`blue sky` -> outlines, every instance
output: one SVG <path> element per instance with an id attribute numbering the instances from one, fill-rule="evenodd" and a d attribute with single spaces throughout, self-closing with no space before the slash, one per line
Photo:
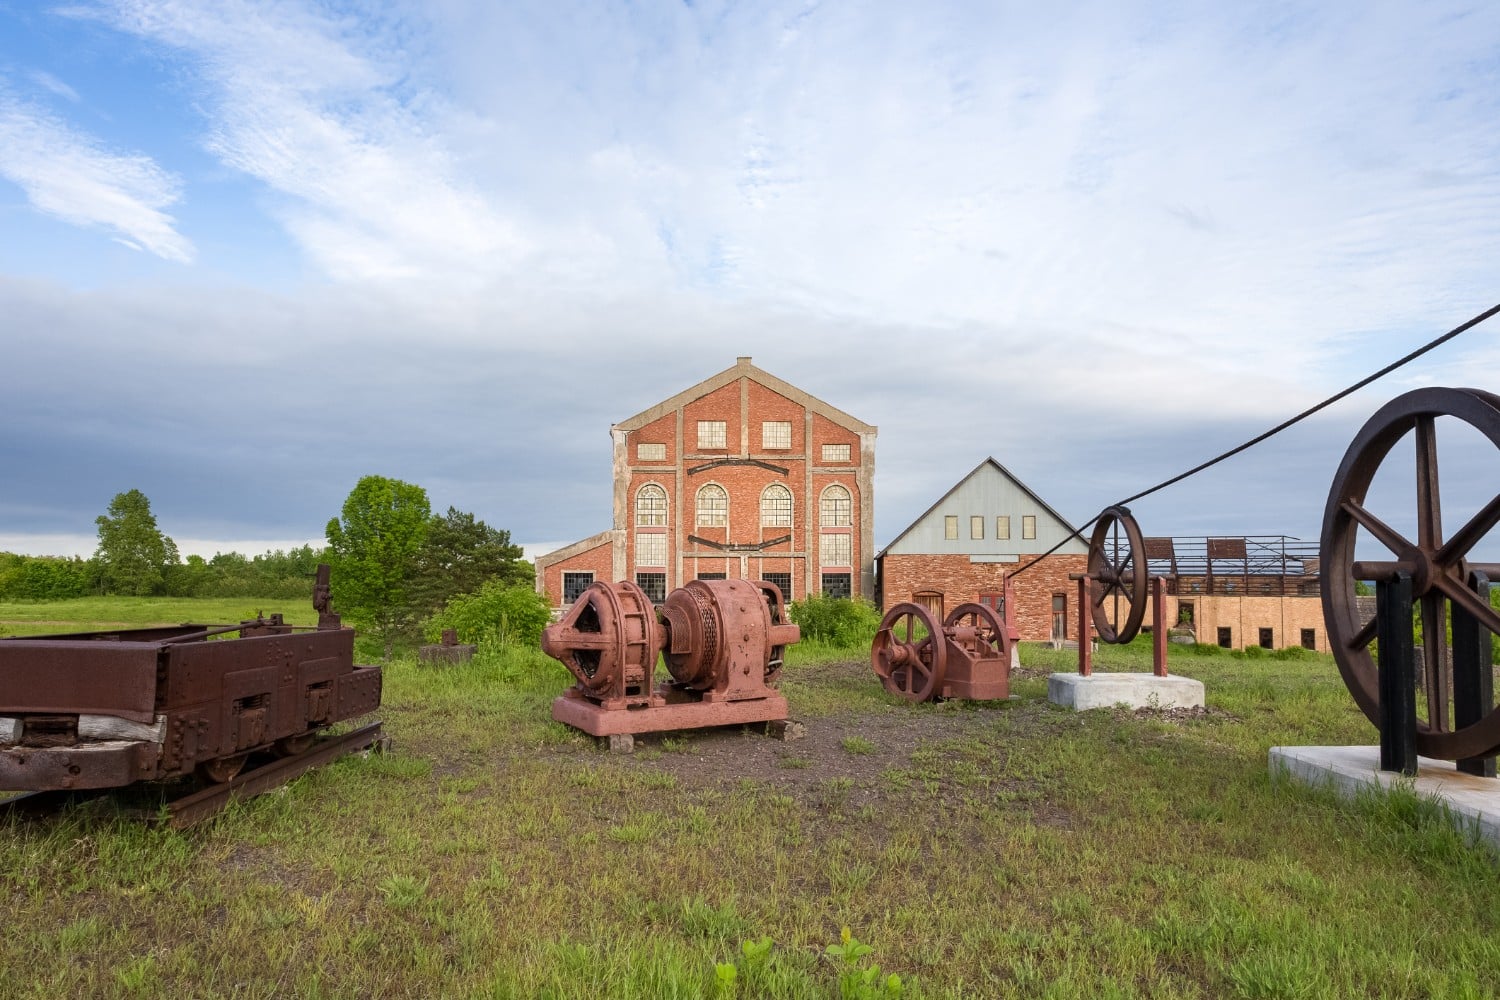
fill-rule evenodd
<path id="1" fill-rule="evenodd" d="M 876 543 L 885 544 L 988 454 L 1074 520 L 1256 434 L 1500 299 L 1500 5 L 1481 3 L 760 3 L 756 4 L 161 2 L 0 3 L 0 325 L 7 375 L 0 402 L 0 549 L 90 552 L 94 520 L 116 492 L 139 487 L 185 551 L 255 550 L 316 538 L 361 474 L 398 476 L 540 548 L 609 526 L 609 426 L 750 354 L 758 365 L 877 426 Z M 1256 450 L 1137 506 L 1148 534 L 1282 533 L 1315 538 L 1333 469 L 1357 426 L 1391 395 L 1417 384 L 1500 385 L 1494 322 Z M 1473 448 L 1472 462 L 1445 462 L 1445 487 L 1492 490 L 1491 456 Z"/>

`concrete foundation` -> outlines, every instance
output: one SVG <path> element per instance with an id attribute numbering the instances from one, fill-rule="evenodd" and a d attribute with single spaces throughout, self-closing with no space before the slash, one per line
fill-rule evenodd
<path id="1" fill-rule="evenodd" d="M 1413 778 L 1379 770 L 1380 752 L 1378 746 L 1321 746 L 1317 747 L 1272 747 L 1269 753 L 1270 774 L 1274 780 L 1285 776 L 1306 784 L 1330 786 L 1343 797 L 1352 798 L 1361 788 L 1374 787 L 1387 789 L 1397 782 L 1410 783 L 1417 794 L 1441 802 L 1460 823 L 1471 822 L 1485 841 L 1500 849 L 1500 779 L 1484 778 L 1458 772 L 1453 762 L 1419 757 L 1419 773 Z"/>
<path id="2" fill-rule="evenodd" d="M 1184 708 L 1203 707 L 1205 703 L 1205 690 L 1203 682 L 1180 676 L 1159 677 L 1145 673 L 1096 673 L 1086 677 L 1073 673 L 1053 673 L 1048 680 L 1048 699 L 1051 703 L 1078 711 L 1121 706 L 1132 708 Z"/>

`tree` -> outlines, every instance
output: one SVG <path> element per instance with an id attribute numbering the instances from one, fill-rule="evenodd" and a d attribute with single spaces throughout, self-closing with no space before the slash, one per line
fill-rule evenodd
<path id="1" fill-rule="evenodd" d="M 430 505 L 424 488 L 378 475 L 362 477 L 343 504 L 341 517 L 329 520 L 326 529 L 332 568 L 331 586 L 336 609 L 357 625 L 367 626 L 384 643 L 386 658 L 390 657 L 395 636 L 412 625 L 418 615 L 411 603 L 409 587 L 415 567 L 415 560 L 425 538 L 430 518 Z"/>
<path id="2" fill-rule="evenodd" d="M 418 553 L 411 588 L 412 601 L 424 614 L 436 612 L 457 594 L 473 594 L 489 581 L 499 581 L 503 587 L 534 584 L 534 570 L 524 558 L 522 547 L 511 543 L 509 532 L 493 528 L 470 513 L 462 512 L 450 506 L 445 516 L 434 515 L 429 522 L 424 543 Z"/>
<path id="3" fill-rule="evenodd" d="M 141 491 L 133 489 L 115 496 L 106 513 L 96 519 L 99 542 L 95 557 L 99 562 L 106 591 L 138 596 L 159 593 L 164 586 L 166 569 L 178 563 L 178 553 L 174 542 L 159 530 L 148 499 Z"/>

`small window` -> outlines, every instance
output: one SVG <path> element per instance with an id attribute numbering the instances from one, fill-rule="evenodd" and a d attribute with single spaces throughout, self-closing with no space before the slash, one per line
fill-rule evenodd
<path id="1" fill-rule="evenodd" d="M 780 484 L 772 484 L 763 491 L 761 499 L 761 523 L 763 527 L 790 527 L 792 523 L 792 494 L 788 488 Z"/>
<path id="2" fill-rule="evenodd" d="M 651 601 L 655 604 L 660 604 L 664 602 L 666 594 L 666 574 L 659 572 L 637 572 L 636 577 L 636 583 Z"/>
<path id="3" fill-rule="evenodd" d="M 1178 626 L 1192 628 L 1195 624 L 1195 605 L 1191 602 L 1184 601 L 1179 603 L 1178 616 Z"/>
<path id="4" fill-rule="evenodd" d="M 971 539 L 983 539 L 984 517 L 976 515 L 970 517 L 970 529 Z"/>
<path id="5" fill-rule="evenodd" d="M 1261 648 L 1270 649 L 1274 649 L 1274 632 L 1273 628 L 1263 627 L 1258 629 L 1258 643 Z"/>
<path id="6" fill-rule="evenodd" d="M 824 444 L 821 449 L 822 461 L 826 463 L 837 462 L 847 462 L 851 460 L 851 445 L 847 444 Z"/>
<path id="7" fill-rule="evenodd" d="M 820 504 L 821 523 L 825 527 L 846 527 L 852 525 L 852 503 L 849 491 L 842 486 L 832 485 L 824 491 Z"/>
<path id="8" fill-rule="evenodd" d="M 700 572 L 696 578 L 700 580 L 723 580 L 727 579 L 727 574 L 723 572 Z"/>
<path id="9" fill-rule="evenodd" d="M 1036 538 L 1036 517 L 1033 515 L 1023 515 L 1022 520 L 1022 538 L 1028 540 L 1032 540 Z"/>
<path id="10" fill-rule="evenodd" d="M 762 579 L 776 586 L 785 601 L 790 601 L 794 598 L 791 591 L 792 585 L 792 573 L 763 573 Z"/>
<path id="11" fill-rule="evenodd" d="M 767 449 L 786 450 L 792 448 L 792 426 L 790 422 L 782 421 L 763 421 L 762 426 L 762 448 Z"/>
<path id="12" fill-rule="evenodd" d="M 1304 649 L 1313 650 L 1317 649 L 1316 631 L 1312 628 L 1304 628 L 1300 630 L 1300 644 Z"/>
<path id="13" fill-rule="evenodd" d="M 715 484 L 704 485 L 698 492 L 696 500 L 696 525 L 701 526 L 727 526 L 727 495 L 722 487 Z"/>
<path id="14" fill-rule="evenodd" d="M 664 488 L 654 484 L 647 484 L 638 491 L 636 509 L 636 526 L 665 526 L 667 522 L 667 497 Z"/>
<path id="15" fill-rule="evenodd" d="M 1227 649 L 1232 648 L 1232 631 L 1230 627 L 1222 626 L 1217 628 L 1217 646 Z"/>
<path id="16" fill-rule="evenodd" d="M 646 566 L 657 567 L 665 566 L 667 562 L 667 537 L 665 533 L 644 533 L 636 535 L 636 546 L 635 550 L 636 562 L 637 566 Z"/>
<path id="17" fill-rule="evenodd" d="M 563 582 L 563 603 L 569 605 L 576 601 L 582 594 L 594 581 L 594 574 L 590 572 L 564 572 L 562 576 Z"/>
<path id="18" fill-rule="evenodd" d="M 727 425 L 725 421 L 697 421 L 697 441 L 699 450 L 710 449 L 725 449 L 727 445 Z"/>
<path id="19" fill-rule="evenodd" d="M 666 461 L 666 445 L 662 443 L 639 443 L 637 448 L 638 460 L 655 462 Z"/>
<path id="20" fill-rule="evenodd" d="M 837 598 L 849 598 L 852 594 L 852 575 L 848 573 L 822 573 L 821 578 L 822 593 L 826 596 Z"/>
<path id="21" fill-rule="evenodd" d="M 820 536 L 820 563 L 825 566 L 852 566 L 852 536 L 847 533 L 825 533 Z"/>
<path id="22" fill-rule="evenodd" d="M 944 521 L 944 536 L 946 540 L 956 540 L 958 537 L 958 517 L 955 515 L 946 515 Z"/>
<path id="23" fill-rule="evenodd" d="M 1010 539 L 1010 515 L 999 515 L 996 519 L 996 538 L 1000 540 L 1006 540 Z"/>

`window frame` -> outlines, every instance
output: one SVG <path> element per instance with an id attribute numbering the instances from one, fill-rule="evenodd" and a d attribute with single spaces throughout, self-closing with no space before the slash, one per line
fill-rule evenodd
<path id="1" fill-rule="evenodd" d="M 791 450 L 793 446 L 793 430 L 791 421 L 761 421 L 761 443 L 763 451 L 776 450 L 780 451 Z M 774 441 L 771 431 L 775 430 Z"/>
<path id="2" fill-rule="evenodd" d="M 844 484 L 834 483 L 825 487 L 820 494 L 819 505 L 819 527 L 851 528 L 853 523 L 852 493 Z"/>
<path id="3" fill-rule="evenodd" d="M 958 541 L 958 515 L 944 515 L 944 540 Z"/>
<path id="4" fill-rule="evenodd" d="M 635 512 L 635 527 L 666 527 L 668 523 L 668 495 L 666 489 L 656 482 L 648 482 L 639 487 L 636 493 Z M 643 510 L 643 500 L 653 491 L 651 499 L 660 501 L 660 509 Z M 648 519 L 659 517 L 659 520 Z"/>
<path id="5" fill-rule="evenodd" d="M 1036 536 L 1037 520 L 1036 515 L 1022 515 L 1022 540 L 1035 540 Z"/>
<path id="6" fill-rule="evenodd" d="M 571 605 L 580 597 L 585 590 L 595 582 L 595 574 L 591 571 L 563 571 L 562 576 L 562 586 L 563 592 L 562 601 L 563 605 Z M 587 577 L 586 581 L 573 580 L 574 585 L 581 583 L 581 586 L 577 586 L 572 597 L 568 597 L 570 577 Z"/>
<path id="7" fill-rule="evenodd" d="M 762 491 L 760 501 L 760 527 L 794 527 L 794 496 L 788 487 L 780 483 L 770 483 Z M 784 495 L 773 498 L 778 501 L 784 501 L 784 515 L 779 506 L 774 510 L 768 512 L 768 502 L 772 500 L 773 491 L 778 491 Z"/>
<path id="8" fill-rule="evenodd" d="M 727 450 L 727 420 L 697 420 L 697 447 L 699 451 L 718 450 Z M 712 443 L 716 439 L 718 443 Z"/>
<path id="9" fill-rule="evenodd" d="M 996 520 L 996 540 L 1009 540 L 1011 527 L 1010 522 L 1010 515 L 997 515 Z"/>
<path id="10" fill-rule="evenodd" d="M 720 483 L 704 483 L 695 493 L 695 527 L 728 527 L 728 511 L 729 501 L 728 492 Z M 705 498 L 715 494 L 722 499 L 722 509 L 718 510 L 705 504 Z"/>

